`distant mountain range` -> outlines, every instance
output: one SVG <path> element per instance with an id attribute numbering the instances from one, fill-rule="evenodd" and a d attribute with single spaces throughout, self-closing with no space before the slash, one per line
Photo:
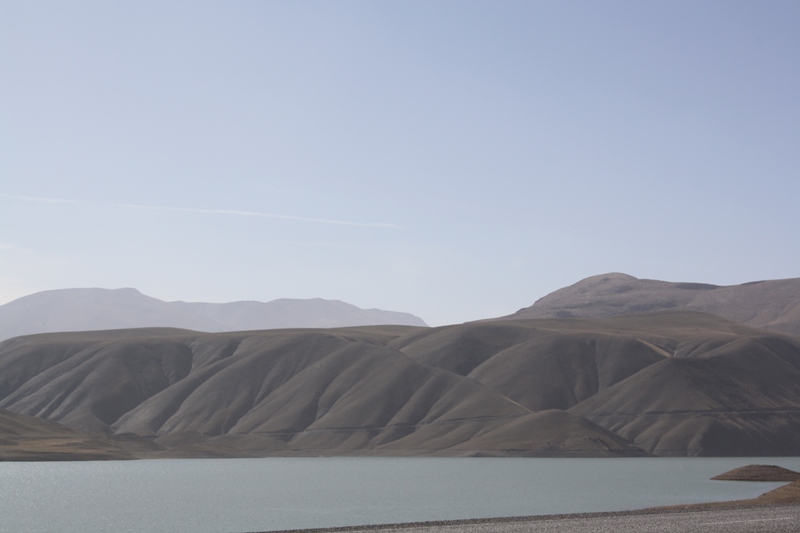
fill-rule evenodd
<path id="1" fill-rule="evenodd" d="M 634 456 L 800 456 L 800 335 L 795 335 L 798 280 L 767 281 L 732 287 L 642 280 L 621 274 L 608 274 L 587 279 L 552 294 L 509 317 L 434 328 L 398 325 L 266 330 L 249 321 L 244 331 L 208 333 L 169 328 L 68 332 L 20 336 L 0 342 L 0 459 L 62 459 L 162 457 L 238 457 L 284 455 Z M 128 290 L 124 301 L 140 302 L 132 316 L 116 305 L 97 306 L 95 293 L 83 304 L 72 298 L 73 314 L 97 321 L 147 315 L 148 309 L 163 310 L 163 303 Z M 193 313 L 212 328 L 238 313 Z M 174 303 L 165 307 L 179 315 L 184 306 L 213 305 Z M 67 316 L 64 303 L 54 316 Z M 721 317 L 722 313 L 739 317 L 740 322 Z M 117 291 L 100 292 L 113 300 Z M 88 309 L 108 309 L 90 316 Z"/>
<path id="2" fill-rule="evenodd" d="M 20 335 L 64 331 L 83 331 L 151 327 L 173 327 L 208 332 L 232 331 L 289 328 L 319 328 L 392 324 L 422 326 L 427 324 L 412 314 L 374 309 L 362 309 L 339 300 L 309 299 L 280 299 L 269 302 L 245 301 L 218 304 L 208 303 L 166 302 L 145 295 L 134 289 L 128 288 L 115 290 L 92 288 L 54 290 L 35 293 L 0 306 L 0 340 Z"/>
<path id="3" fill-rule="evenodd" d="M 556 291 L 538 300 L 532 305 L 504 318 L 589 318 L 621 315 L 662 310 L 686 310 L 706 312 L 745 324 L 769 330 L 800 334 L 800 278 L 752 282 L 731 286 L 721 286 L 698 283 L 679 283 L 642 279 L 619 273 L 610 273 L 587 278 L 575 284 Z"/>

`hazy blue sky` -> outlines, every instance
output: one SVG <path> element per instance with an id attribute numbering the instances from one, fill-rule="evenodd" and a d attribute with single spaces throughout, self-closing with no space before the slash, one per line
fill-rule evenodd
<path id="1" fill-rule="evenodd" d="M 133 287 L 163 300 L 210 301 L 320 297 L 415 313 L 434 326 L 511 313 L 551 291 L 592 275 L 616 270 L 644 278 L 724 284 L 800 276 L 800 1 L 485 1 L 57 2 L 4 0 L 0 5 L 0 304 L 39 290 L 73 287 Z"/>

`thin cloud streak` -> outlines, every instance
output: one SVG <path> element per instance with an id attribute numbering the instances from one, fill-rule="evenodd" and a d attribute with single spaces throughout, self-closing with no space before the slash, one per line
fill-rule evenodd
<path id="1" fill-rule="evenodd" d="M 357 227 L 366 227 L 388 229 L 406 229 L 402 226 L 389 223 L 367 223 L 330 219 L 315 218 L 281 214 L 238 210 L 190 208 L 162 206 L 154 206 L 138 204 L 104 203 L 97 203 L 65 199 L 16 195 L 0 194 L 0 197 L 41 203 L 64 204 L 97 205 L 139 210 L 148 210 L 189 213 L 265 218 L 331 225 L 337 225 Z"/>

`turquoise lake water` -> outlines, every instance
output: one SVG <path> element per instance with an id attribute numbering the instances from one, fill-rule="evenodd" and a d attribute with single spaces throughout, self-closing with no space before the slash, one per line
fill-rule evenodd
<path id="1" fill-rule="evenodd" d="M 624 510 L 656 506 L 750 498 L 782 484 L 710 481 L 712 476 L 746 464 L 775 464 L 800 471 L 800 458 L 637 458 L 609 459 L 383 458 L 267 458 L 255 459 L 147 460 L 140 461 L 0 463 L 0 532 L 94 533 L 99 532 L 163 532 L 232 533 L 317 527 L 449 519 Z"/>

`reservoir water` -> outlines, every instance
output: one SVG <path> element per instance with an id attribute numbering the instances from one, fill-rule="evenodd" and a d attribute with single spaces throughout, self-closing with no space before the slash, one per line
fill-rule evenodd
<path id="1" fill-rule="evenodd" d="M 138 461 L 0 463 L 0 532 L 150 532 L 237 533 L 272 530 L 449 519 L 624 510 L 666 505 L 750 498 L 782 484 L 710 481 L 712 476 L 746 464 L 775 464 L 800 471 L 800 458 L 626 458 L 622 459 L 460 458 L 267 458 L 257 459 L 144 460 Z"/>

